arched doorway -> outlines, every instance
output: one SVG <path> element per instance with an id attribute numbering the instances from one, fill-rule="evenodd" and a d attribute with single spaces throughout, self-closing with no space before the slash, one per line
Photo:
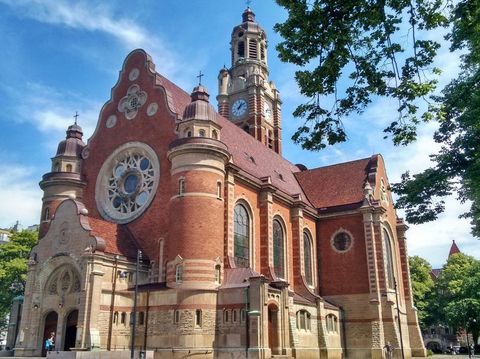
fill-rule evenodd
<path id="1" fill-rule="evenodd" d="M 56 334 L 58 319 L 58 315 L 55 311 L 51 311 L 46 315 L 45 320 L 43 336 L 42 343 L 42 356 L 46 356 L 46 352 L 45 343 L 48 338 L 50 338 L 51 334 L 54 333 Z"/>
<path id="2" fill-rule="evenodd" d="M 272 354 L 280 354 L 279 346 L 278 333 L 279 326 L 278 325 L 279 322 L 278 317 L 279 312 L 278 308 L 275 304 L 270 304 L 268 307 L 268 334 L 269 346 Z"/>
<path id="3" fill-rule="evenodd" d="M 75 345 L 77 328 L 78 316 L 78 310 L 72 310 L 68 315 L 65 322 L 65 335 L 64 346 L 63 350 L 66 351 L 70 351 Z"/>

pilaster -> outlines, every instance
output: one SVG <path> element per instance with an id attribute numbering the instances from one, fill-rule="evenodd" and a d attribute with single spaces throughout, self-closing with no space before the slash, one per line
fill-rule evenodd
<path id="1" fill-rule="evenodd" d="M 270 274 L 269 268 L 273 267 L 273 259 L 271 254 L 273 249 L 272 235 L 273 227 L 273 199 L 274 187 L 272 186 L 270 177 L 266 177 L 261 179 L 263 183 L 261 192 L 260 193 L 260 252 L 261 274 Z"/>

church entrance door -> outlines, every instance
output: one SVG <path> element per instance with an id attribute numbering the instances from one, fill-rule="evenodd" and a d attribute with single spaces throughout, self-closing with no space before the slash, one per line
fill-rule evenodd
<path id="1" fill-rule="evenodd" d="M 78 310 L 72 310 L 68 315 L 65 322 L 66 322 L 65 332 L 64 351 L 70 351 L 75 345 L 77 328 L 78 314 Z"/>
<path id="2" fill-rule="evenodd" d="M 272 354 L 280 354 L 278 338 L 278 307 L 271 303 L 268 307 L 268 335 L 269 345 Z"/>
<path id="3" fill-rule="evenodd" d="M 48 338 L 50 338 L 52 333 L 56 334 L 58 319 L 58 315 L 55 311 L 51 311 L 46 315 L 45 320 L 43 336 L 42 343 L 42 356 L 46 356 L 46 352 L 47 352 L 46 348 L 45 343 Z"/>

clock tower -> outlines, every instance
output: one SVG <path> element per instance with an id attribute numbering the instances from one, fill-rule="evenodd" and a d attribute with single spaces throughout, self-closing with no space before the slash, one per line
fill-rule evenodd
<path id="1" fill-rule="evenodd" d="M 272 81 L 268 79 L 267 52 L 267 41 L 265 32 L 255 20 L 255 15 L 251 9 L 247 8 L 242 15 L 242 23 L 233 29 L 231 37 L 231 69 L 221 68 L 218 78 L 219 89 L 217 99 L 219 113 L 249 133 L 259 141 L 281 155 L 281 102 L 278 91 Z"/>

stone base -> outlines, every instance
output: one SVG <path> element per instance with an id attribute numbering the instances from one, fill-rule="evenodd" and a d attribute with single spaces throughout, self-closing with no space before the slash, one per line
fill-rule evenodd
<path id="1" fill-rule="evenodd" d="M 12 357 L 14 353 L 13 350 L 1 350 L 0 353 L 0 357 Z"/>

